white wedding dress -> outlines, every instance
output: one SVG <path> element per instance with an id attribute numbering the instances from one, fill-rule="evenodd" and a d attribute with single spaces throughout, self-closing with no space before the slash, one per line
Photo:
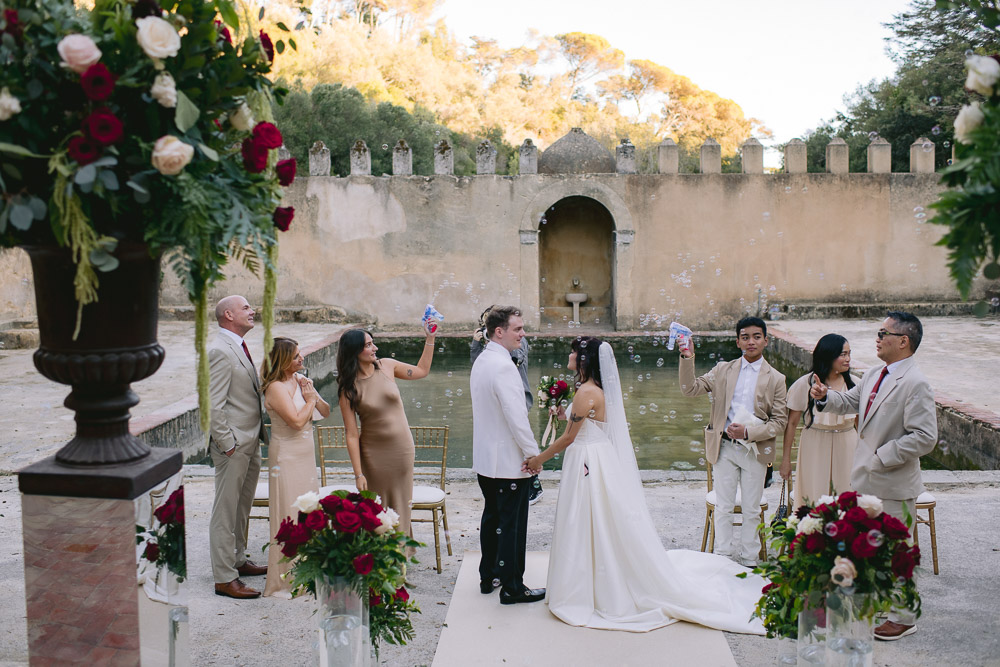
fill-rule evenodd
<path id="1" fill-rule="evenodd" d="M 610 345 L 601 343 L 600 364 L 606 407 L 606 423 L 585 418 L 577 437 L 565 452 L 548 571 L 546 601 L 552 614 L 567 624 L 601 629 L 646 632 L 682 620 L 729 632 L 765 634 L 761 621 L 751 616 L 765 581 L 755 574 L 741 580 L 734 575 L 749 571 L 723 556 L 695 551 L 664 549 L 648 512 L 624 412 L 619 374 Z"/>

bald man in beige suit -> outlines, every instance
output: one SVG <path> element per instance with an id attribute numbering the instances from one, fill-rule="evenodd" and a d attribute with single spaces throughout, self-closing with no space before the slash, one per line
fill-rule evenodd
<path id="1" fill-rule="evenodd" d="M 215 468 L 215 496 L 210 524 L 210 550 L 216 594 L 239 599 L 257 598 L 261 593 L 245 585 L 238 577 L 265 575 L 268 567 L 256 565 L 246 557 L 248 519 L 261 467 L 260 441 L 268 442 L 264 425 L 259 378 L 243 338 L 254 326 L 254 311 L 244 297 L 235 295 L 224 298 L 217 304 L 215 313 L 219 326 L 218 333 L 208 346 L 210 372 L 209 389 L 211 407 L 210 452 Z"/>
<path id="2" fill-rule="evenodd" d="M 877 355 L 884 364 L 871 367 L 859 383 L 845 393 L 827 388 L 814 376 L 811 390 L 817 409 L 839 414 L 852 413 L 859 415 L 859 444 L 856 448 L 850 483 L 856 492 L 880 497 L 886 513 L 908 522 L 912 532 L 916 499 L 924 489 L 921 479 L 920 457 L 934 449 L 937 439 L 936 407 L 933 392 L 927 379 L 916 365 L 913 356 L 922 338 L 922 325 L 917 317 L 909 313 L 893 311 L 882 323 L 875 342 Z M 895 640 L 915 632 L 915 616 L 907 611 L 894 609 L 886 622 L 875 629 L 875 637 L 884 640 Z"/>

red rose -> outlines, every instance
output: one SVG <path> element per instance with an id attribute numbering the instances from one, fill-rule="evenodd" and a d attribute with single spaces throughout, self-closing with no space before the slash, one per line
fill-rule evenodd
<path id="1" fill-rule="evenodd" d="M 115 78 L 103 63 L 98 62 L 87 69 L 81 76 L 81 85 L 87 97 L 92 100 L 97 101 L 102 101 L 108 98 L 112 94 L 115 84 Z"/>
<path id="2" fill-rule="evenodd" d="M 384 507 L 370 498 L 364 498 L 359 502 L 359 506 L 367 508 L 374 514 L 380 514 L 384 509 Z"/>
<path id="3" fill-rule="evenodd" d="M 248 137 L 242 141 L 241 150 L 245 169 L 251 173 L 260 173 L 266 168 L 268 157 L 268 149 L 260 145 L 252 138 Z"/>
<path id="4" fill-rule="evenodd" d="M 121 122 L 109 109 L 102 107 L 90 114 L 84 121 L 84 128 L 87 134 L 97 143 L 103 146 L 110 145 L 120 140 L 123 134 L 123 126 Z"/>
<path id="5" fill-rule="evenodd" d="M 144 552 L 143 557 L 150 562 L 156 562 L 158 558 L 159 554 L 159 548 L 158 543 L 154 542 L 147 542 Z"/>
<path id="6" fill-rule="evenodd" d="M 381 520 L 368 507 L 362 506 L 358 515 L 363 529 L 369 531 L 373 531 L 382 525 Z"/>
<path id="7" fill-rule="evenodd" d="M 818 553 L 824 548 L 826 540 L 822 534 L 817 531 L 806 536 L 804 547 L 807 553 Z"/>
<path id="8" fill-rule="evenodd" d="M 6 32 L 19 41 L 23 34 L 23 30 L 20 24 L 17 10 L 13 9 L 4 9 L 4 18 L 6 26 L 2 32 Z"/>
<path id="9" fill-rule="evenodd" d="M 789 555 L 792 556 L 796 551 L 800 547 L 804 541 L 806 536 L 802 533 L 798 533 L 793 539 L 789 547 Z"/>
<path id="10" fill-rule="evenodd" d="M 184 496 L 184 487 L 180 486 L 177 490 L 174 491 L 168 499 L 168 502 L 173 503 L 175 508 L 173 521 L 177 524 L 184 525 L 185 521 Z"/>
<path id="11" fill-rule="evenodd" d="M 290 536 L 294 523 L 290 517 L 286 517 L 281 523 L 278 530 L 275 535 L 275 541 L 285 544 Z"/>
<path id="12" fill-rule="evenodd" d="M 315 510 L 307 515 L 305 519 L 304 524 L 309 530 L 316 531 L 324 529 L 326 526 L 326 516 L 322 510 Z"/>
<path id="13" fill-rule="evenodd" d="M 272 217 L 275 227 L 284 232 L 288 230 L 294 217 L 294 207 L 277 207 Z"/>
<path id="14" fill-rule="evenodd" d="M 325 510 L 327 514 L 334 515 L 337 511 L 341 509 L 343 501 L 339 496 L 333 495 L 329 495 L 319 501 L 320 506 Z"/>
<path id="15" fill-rule="evenodd" d="M 919 562 L 920 558 L 919 547 L 914 546 L 908 549 L 906 545 L 901 544 L 892 555 L 892 571 L 897 576 L 906 579 L 911 579 L 913 574 L 913 569 Z"/>
<path id="16" fill-rule="evenodd" d="M 252 137 L 257 144 L 267 149 L 272 149 L 279 148 L 283 143 L 283 138 L 280 132 L 276 126 L 269 122 L 260 122 L 254 126 L 252 133 Z"/>
<path id="17" fill-rule="evenodd" d="M 373 607 L 377 606 L 381 604 L 382 600 L 381 596 L 375 593 L 373 589 L 370 589 L 369 594 L 369 606 Z"/>
<path id="18" fill-rule="evenodd" d="M 910 535 L 909 531 L 904 523 L 895 517 L 888 514 L 882 514 L 882 520 L 883 526 L 882 531 L 888 539 L 907 539 Z"/>
<path id="19" fill-rule="evenodd" d="M 554 385 L 549 388 L 548 392 L 550 396 L 555 397 L 557 396 L 559 392 L 557 386 Z"/>
<path id="20" fill-rule="evenodd" d="M 362 554 L 354 558 L 352 562 L 356 573 L 359 575 L 364 576 L 368 574 L 372 571 L 374 564 L 374 557 L 370 554 Z"/>
<path id="21" fill-rule="evenodd" d="M 857 506 L 857 501 L 858 493 L 851 491 L 842 493 L 839 497 L 838 502 L 840 509 L 846 511 Z"/>
<path id="22" fill-rule="evenodd" d="M 295 158 L 285 160 L 279 161 L 276 166 L 276 171 L 280 186 L 290 186 L 296 177 L 297 165 Z"/>
<path id="23" fill-rule="evenodd" d="M 401 587 L 396 590 L 394 597 L 398 600 L 404 602 L 409 601 L 409 596 L 408 592 L 405 587 Z"/>
<path id="24" fill-rule="evenodd" d="M 281 549 L 281 553 L 285 556 L 289 558 L 294 558 L 297 554 L 299 544 L 295 543 L 285 543 Z"/>
<path id="25" fill-rule="evenodd" d="M 343 532 L 350 533 L 356 532 L 360 529 L 361 520 L 357 513 L 347 510 L 341 510 L 336 513 L 335 519 L 338 529 Z"/>
<path id="26" fill-rule="evenodd" d="M 164 524 L 172 522 L 176 513 L 176 507 L 171 498 L 154 511 L 154 515 L 161 524 Z"/>
<path id="27" fill-rule="evenodd" d="M 566 391 L 568 387 L 567 383 L 561 380 L 557 381 L 556 386 L 560 392 L 562 392 Z"/>
<path id="28" fill-rule="evenodd" d="M 70 158 L 82 166 L 88 164 L 97 160 L 100 155 L 100 147 L 90 139 L 85 137 L 78 136 L 72 138 L 68 143 L 67 152 Z"/>
<path id="29" fill-rule="evenodd" d="M 227 26 L 223 22 L 219 20 L 215 20 L 215 24 L 218 29 L 219 38 L 224 39 L 227 43 L 232 44 L 231 34 Z"/>
<path id="30" fill-rule="evenodd" d="M 869 558 L 875 555 L 877 551 L 877 547 L 871 545 L 867 538 L 867 531 L 858 535 L 851 541 L 850 546 L 852 554 L 857 558 Z"/>
<path id="31" fill-rule="evenodd" d="M 867 512 L 862 508 L 856 506 L 846 510 L 843 520 L 854 523 L 861 523 L 867 520 Z"/>
<path id="32" fill-rule="evenodd" d="M 262 48 L 269 62 L 273 62 L 274 56 L 274 49 L 272 41 L 266 33 L 261 30 L 259 35 Z"/>
<path id="33" fill-rule="evenodd" d="M 347 495 L 347 500 L 356 503 L 361 501 L 365 498 L 360 493 L 352 492 Z"/>
<path id="34" fill-rule="evenodd" d="M 840 541 L 849 542 L 856 536 L 858 531 L 853 524 L 843 518 L 833 524 L 836 528 L 836 538 Z"/>
<path id="35" fill-rule="evenodd" d="M 770 582 L 764 586 L 761 590 L 762 595 L 767 595 L 770 591 L 778 587 L 776 583 Z"/>

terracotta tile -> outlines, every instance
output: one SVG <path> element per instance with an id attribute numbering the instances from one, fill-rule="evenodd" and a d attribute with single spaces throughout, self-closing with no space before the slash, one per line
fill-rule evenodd
<path id="1" fill-rule="evenodd" d="M 112 632 L 126 635 L 137 634 L 139 630 L 138 616 L 129 614 L 119 614 L 109 626 L 109 631 Z"/>
<path id="2" fill-rule="evenodd" d="M 110 667 L 139 667 L 141 658 L 139 650 L 118 650 L 110 662 L 104 663 Z"/>
<path id="3" fill-rule="evenodd" d="M 86 657 L 86 662 L 93 665 L 110 665 L 119 652 L 118 650 L 107 647 L 98 646 L 91 649 L 90 653 Z"/>
<path id="4" fill-rule="evenodd" d="M 109 632 L 105 635 L 101 641 L 101 645 L 114 648 L 123 649 L 139 649 L 139 641 L 138 634 L 132 635 L 127 635 Z"/>

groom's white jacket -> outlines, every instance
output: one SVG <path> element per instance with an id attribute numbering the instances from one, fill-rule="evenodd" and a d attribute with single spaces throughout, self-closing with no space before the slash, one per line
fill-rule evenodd
<path id="1" fill-rule="evenodd" d="M 516 366 L 512 363 L 510 353 L 502 345 L 491 341 L 475 361 L 471 373 L 470 384 L 473 412 L 473 470 L 479 474 L 491 478 L 510 479 L 531 477 L 520 469 L 524 460 L 539 453 L 539 448 L 530 427 L 521 379 Z"/>

